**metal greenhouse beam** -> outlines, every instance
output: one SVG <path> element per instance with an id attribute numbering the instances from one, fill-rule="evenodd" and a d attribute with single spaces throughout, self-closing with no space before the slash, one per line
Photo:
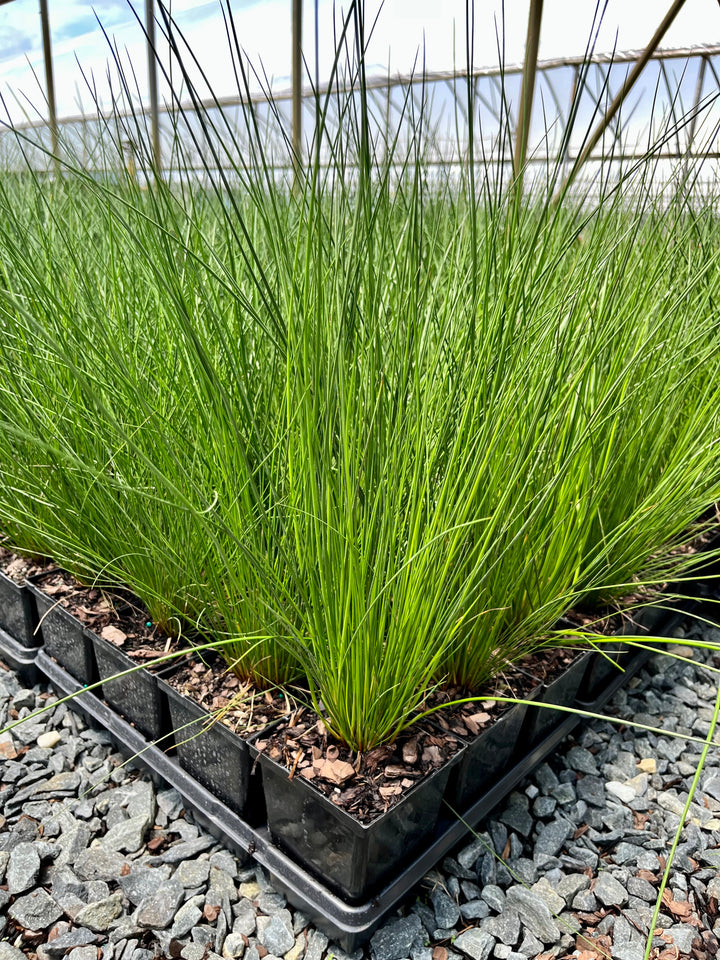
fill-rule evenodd
<path id="1" fill-rule="evenodd" d="M 297 185 L 302 165 L 302 8 L 302 0 L 292 0 L 292 137 L 293 163 L 295 174 L 295 185 Z"/>
<path id="2" fill-rule="evenodd" d="M 48 0 L 40 0 L 40 11 L 42 31 L 42 37 L 48 111 L 48 117 L 51 141 L 51 149 L 53 157 L 53 164 L 56 176 L 60 175 L 59 157 L 59 142 L 52 54 L 48 7 Z"/>
<path id="3" fill-rule="evenodd" d="M 159 113 L 156 48 L 155 43 L 155 29 L 154 0 L 145 0 L 146 37 L 148 68 L 148 85 L 150 105 L 152 149 L 153 153 L 153 161 L 156 173 L 161 171 L 161 150 L 159 120 Z"/>
<path id="4" fill-rule="evenodd" d="M 537 68 L 538 52 L 543 9 L 543 0 L 531 0 L 528 19 L 528 24 L 520 103 L 513 162 L 514 175 L 520 186 L 527 153 Z"/>
<path id="5" fill-rule="evenodd" d="M 564 183 L 561 192 L 565 190 L 571 184 L 580 168 L 590 156 L 595 147 L 620 108 L 648 62 L 652 57 L 665 34 L 684 5 L 685 0 L 674 0 L 670 8 L 647 46 L 638 59 L 629 73 L 622 87 L 611 103 L 601 121 L 586 142 L 581 152 L 577 158 Z"/>

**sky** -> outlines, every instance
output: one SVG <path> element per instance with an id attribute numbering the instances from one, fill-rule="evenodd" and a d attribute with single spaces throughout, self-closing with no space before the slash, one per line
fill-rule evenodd
<path id="1" fill-rule="evenodd" d="M 146 56 L 142 29 L 133 12 L 144 15 L 143 0 L 49 0 L 58 115 L 62 117 L 93 110 L 94 95 L 107 105 L 108 77 L 114 74 L 110 45 L 114 45 L 127 73 L 133 72 L 140 96 L 146 97 Z M 444 70 L 465 64 L 465 0 L 386 0 L 380 9 L 378 0 L 366 0 L 367 23 L 375 22 L 367 59 L 375 73 L 407 73 L 424 60 L 426 70 Z M 42 51 L 38 0 L 13 0 L 0 7 L 0 92 L 12 120 L 39 119 L 45 112 Z M 291 0 L 229 0 L 240 41 L 259 74 L 264 74 L 276 92 L 289 87 Z M 170 7 L 179 27 L 187 38 L 216 95 L 232 95 L 236 89 L 220 0 L 173 0 Z M 475 0 L 474 66 L 497 65 L 499 36 L 507 63 L 519 62 L 523 58 L 529 0 L 505 0 L 503 13 L 502 0 Z M 602 51 L 635 49 L 645 46 L 669 6 L 671 0 L 609 0 L 595 48 Z M 545 0 L 540 59 L 583 54 L 595 16 L 595 0 Z M 665 48 L 720 43 L 720 5 L 717 0 L 688 0 L 662 43 Z M 333 57 L 333 31 L 340 19 L 341 2 L 318 0 L 320 80 L 327 76 Z M 308 64 L 314 65 L 314 0 L 304 0 L 303 47 Z M 163 83 L 160 96 L 167 96 L 167 86 Z"/>

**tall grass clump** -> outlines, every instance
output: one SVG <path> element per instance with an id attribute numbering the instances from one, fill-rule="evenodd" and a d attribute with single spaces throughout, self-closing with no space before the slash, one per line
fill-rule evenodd
<path id="1" fill-rule="evenodd" d="M 687 546 L 712 524 L 697 522 L 720 497 L 718 335 L 715 318 L 719 278 L 712 189 L 703 206 L 688 193 L 692 171 L 684 166 L 671 186 L 655 190 L 655 151 L 596 195 L 568 192 L 553 202 L 561 167 L 549 167 L 523 191 L 502 178 L 507 123 L 484 153 L 458 143 L 459 164 L 431 167 L 423 95 L 408 93 L 400 108 L 402 136 L 382 127 L 366 92 L 363 7 L 353 3 L 342 28 L 328 92 L 315 91 L 316 125 L 302 172 L 271 98 L 263 115 L 249 100 L 250 73 L 227 8 L 228 41 L 245 107 L 241 130 L 192 82 L 201 66 L 168 15 L 161 22 L 188 100 L 171 102 L 172 141 L 168 169 L 155 171 L 143 117 L 133 111 L 130 77 L 120 75 L 120 91 L 131 108 L 107 126 L 105 171 L 90 177 L 66 144 L 63 176 L 51 180 L 28 169 L 0 181 L 0 336 L 0 527 L 20 549 L 52 556 L 85 581 L 131 587 L 170 631 L 197 631 L 217 643 L 235 671 L 264 687 L 305 676 L 311 698 L 332 733 L 358 751 L 391 740 L 418 716 L 430 688 L 447 683 L 474 691 L 507 664 L 544 645 L 569 641 L 553 627 L 572 605 L 608 602 L 691 575 L 695 556 Z M 124 141 L 134 142 L 147 185 L 122 167 Z M 276 172 L 279 158 L 294 175 L 292 184 Z"/>

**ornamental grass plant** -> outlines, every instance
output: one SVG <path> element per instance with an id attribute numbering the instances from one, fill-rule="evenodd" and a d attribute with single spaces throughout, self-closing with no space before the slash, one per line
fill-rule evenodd
<path id="1" fill-rule="evenodd" d="M 549 165 L 523 191 L 503 174 L 508 118 L 491 150 L 458 143 L 459 163 L 428 166 L 424 107 L 409 92 L 402 106 L 403 137 L 379 126 L 366 94 L 362 6 L 350 5 L 327 93 L 315 92 L 316 128 L 303 172 L 288 142 L 267 135 L 280 113 L 272 98 L 264 121 L 249 101 L 250 73 L 227 10 L 229 47 L 246 105 L 242 130 L 196 89 L 193 52 L 168 16 L 163 25 L 191 110 L 175 99 L 168 114 L 172 135 L 167 169 L 155 170 L 143 117 L 132 110 L 131 77 L 120 75 L 128 110 L 107 123 L 102 171 L 90 174 L 65 143 L 60 178 L 25 169 L 0 180 L 0 527 L 18 550 L 49 556 L 87 583 L 130 587 L 165 629 L 215 641 L 233 670 L 265 687 L 305 676 L 314 705 L 333 734 L 359 752 L 393 739 L 421 713 L 429 690 L 446 682 L 472 691 L 530 651 L 578 640 L 554 627 L 562 613 L 579 604 L 604 603 L 690 576 L 696 557 L 686 546 L 714 524 L 698 522 L 720 497 L 720 402 L 716 191 L 693 189 L 694 168 L 682 165 L 669 185 L 655 182 L 657 146 L 616 181 L 599 180 L 598 190 L 555 195 L 562 168 Z M 131 138 L 148 181 L 124 169 L 124 143 Z M 281 150 L 294 184 L 276 173 Z"/>

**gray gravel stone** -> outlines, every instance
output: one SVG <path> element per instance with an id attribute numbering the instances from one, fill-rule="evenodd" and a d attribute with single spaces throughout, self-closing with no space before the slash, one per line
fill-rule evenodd
<path id="1" fill-rule="evenodd" d="M 437 926 L 441 928 L 453 928 L 458 921 L 460 916 L 460 911 L 457 903 L 450 897 L 446 891 L 440 888 L 436 888 L 431 895 L 431 899 L 435 915 Z"/>
<path id="2" fill-rule="evenodd" d="M 535 816 L 541 818 L 546 818 L 551 816 L 557 807 L 557 802 L 554 798 L 543 796 L 538 796 L 534 801 L 532 807 L 532 811 Z"/>
<path id="3" fill-rule="evenodd" d="M 541 897 L 524 887 L 515 885 L 509 888 L 506 894 L 507 904 L 517 910 L 523 923 L 532 930 L 533 934 L 546 944 L 555 944 L 561 939 L 561 933 L 547 906 Z"/>
<path id="4" fill-rule="evenodd" d="M 506 945 L 513 946 L 517 944 L 519 940 L 521 932 L 521 927 L 519 915 L 514 909 L 506 909 L 498 916 L 489 918 L 482 923 L 482 930 L 497 940 Z"/>
<path id="5" fill-rule="evenodd" d="M 226 896 L 232 902 L 238 899 L 238 891 L 233 876 L 222 870 L 216 867 L 211 866 L 209 874 L 209 886 L 207 896 L 207 903 L 214 905 L 220 905 Z"/>
<path id="6" fill-rule="evenodd" d="M 295 939 L 291 931 L 279 916 L 267 917 L 260 916 L 257 921 L 257 933 L 259 941 L 268 952 L 276 956 L 282 956 L 294 946 Z"/>
<path id="7" fill-rule="evenodd" d="M 123 893 L 118 892 L 102 900 L 90 904 L 79 912 L 74 919 L 79 926 L 84 926 L 97 933 L 106 931 L 112 922 L 119 917 L 122 912 Z"/>
<path id="8" fill-rule="evenodd" d="M 533 819 L 529 811 L 529 801 L 527 797 L 514 791 L 511 795 L 505 808 L 499 817 L 500 821 L 518 833 L 526 837 L 530 835 L 533 825 Z"/>
<path id="9" fill-rule="evenodd" d="M 245 951 L 245 941 L 241 934 L 230 933 L 225 939 L 222 950 L 222 957 L 226 960 L 232 960 L 232 958 L 241 958 Z"/>
<path id="10" fill-rule="evenodd" d="M 594 884 L 593 892 L 597 899 L 605 906 L 624 906 L 628 900 L 628 893 L 621 883 L 606 871 L 602 871 L 598 876 Z"/>
<path id="11" fill-rule="evenodd" d="M 566 820 L 555 820 L 540 829 L 537 839 L 534 846 L 534 857 L 537 861 L 541 856 L 552 857 L 556 856 L 561 850 L 563 846 L 572 832 L 572 827 Z"/>
<path id="12" fill-rule="evenodd" d="M 573 874 L 564 876 L 558 881 L 556 889 L 558 894 L 569 904 L 573 899 L 580 891 L 587 890 L 590 885 L 590 878 L 584 874 Z"/>
<path id="13" fill-rule="evenodd" d="M 153 896 L 167 881 L 170 876 L 170 869 L 167 865 L 154 868 L 140 864 L 134 867 L 128 875 L 118 877 L 118 881 L 124 893 L 133 905 L 137 905 Z"/>
<path id="14" fill-rule="evenodd" d="M 143 846 L 146 834 L 150 825 L 145 814 L 135 817 L 131 817 L 113 826 L 102 839 L 102 844 L 106 849 L 120 852 L 133 853 L 137 851 Z"/>
<path id="15" fill-rule="evenodd" d="M 643 960 L 644 956 L 644 945 L 637 943 L 625 943 L 613 947 L 613 960 Z"/>
<path id="16" fill-rule="evenodd" d="M 248 899 L 244 898 L 233 906 L 233 912 L 234 920 L 232 930 L 236 933 L 250 937 L 255 932 L 256 926 L 256 914 L 252 904 Z"/>
<path id="17" fill-rule="evenodd" d="M 468 921 L 483 919 L 489 916 L 490 912 L 490 908 L 487 903 L 483 900 L 478 899 L 464 903 L 460 905 L 460 912 L 463 920 Z"/>
<path id="18" fill-rule="evenodd" d="M 142 927 L 156 929 L 164 929 L 171 924 L 180 905 L 184 899 L 184 889 L 180 883 L 173 878 L 166 882 L 149 897 L 143 900 L 139 906 L 136 915 L 137 923 Z"/>
<path id="19" fill-rule="evenodd" d="M 10 852 L 6 873 L 6 880 L 8 887 L 8 891 L 12 896 L 26 891 L 33 887 L 40 871 L 41 860 L 35 843 L 21 842 Z"/>
<path id="20" fill-rule="evenodd" d="M 596 910 L 597 906 L 597 900 L 594 894 L 590 890 L 580 891 L 571 901 L 571 905 L 574 910 L 590 913 Z"/>
<path id="21" fill-rule="evenodd" d="M 585 801 L 587 804 L 603 809 L 606 802 L 605 789 L 605 783 L 600 777 L 588 775 L 580 779 L 577 784 L 576 791 L 578 799 Z"/>
<path id="22" fill-rule="evenodd" d="M 657 895 L 657 889 L 648 881 L 639 877 L 630 877 L 627 884 L 627 889 L 630 896 L 638 897 L 647 902 L 654 902 Z"/>
<path id="23" fill-rule="evenodd" d="M 481 897 L 491 908 L 499 913 L 504 909 L 506 897 L 504 891 L 497 885 L 489 884 L 482 889 Z"/>
<path id="24" fill-rule="evenodd" d="M 595 758 L 591 752 L 585 748 L 580 746 L 576 746 L 569 749 L 565 756 L 565 761 L 570 768 L 585 774 L 595 775 L 599 772 Z"/>
<path id="25" fill-rule="evenodd" d="M 466 931 L 456 938 L 454 942 L 454 947 L 460 950 L 474 960 L 487 960 L 494 948 L 495 942 L 492 936 L 478 929 L 471 929 Z"/>
<path id="26" fill-rule="evenodd" d="M 374 960 L 401 960 L 408 957 L 412 946 L 416 939 L 422 935 L 422 929 L 420 920 L 415 914 L 410 916 L 387 923 L 374 934 L 370 942 L 370 949 Z"/>
<path id="27" fill-rule="evenodd" d="M 93 946 L 81 946 L 73 949 L 67 956 L 69 960 L 97 960 L 97 947 Z M 133 960 L 135 960 L 135 954 L 133 954 Z"/>
<path id="28" fill-rule="evenodd" d="M 209 877 L 210 863 L 206 860 L 188 860 L 180 863 L 175 871 L 174 876 L 185 888 L 193 889 L 202 886 L 207 883 Z"/>
<path id="29" fill-rule="evenodd" d="M 476 840 L 462 849 L 457 856 L 457 862 L 462 868 L 468 870 L 474 866 L 479 857 L 483 856 L 487 851 L 487 844 L 480 840 Z"/>
<path id="30" fill-rule="evenodd" d="M 321 960 L 322 956 L 328 945 L 328 939 L 325 934 L 318 930 L 312 930 L 308 936 L 307 945 L 304 960 Z"/>
<path id="31" fill-rule="evenodd" d="M 192 930 L 198 923 L 203 915 L 202 910 L 196 903 L 191 900 L 181 906 L 175 915 L 170 932 L 173 937 L 182 938 Z"/>
<path id="32" fill-rule="evenodd" d="M 565 908 L 565 901 L 556 891 L 553 886 L 545 876 L 531 886 L 532 892 L 540 896 L 545 903 L 552 914 L 558 914 Z"/>
<path id="33" fill-rule="evenodd" d="M 121 876 L 128 860 L 121 854 L 107 849 L 99 844 L 95 844 L 89 848 L 85 850 L 75 859 L 73 868 L 78 877 L 84 880 L 116 880 Z"/>
<path id="34" fill-rule="evenodd" d="M 80 946 L 85 946 L 97 943 L 99 938 L 95 933 L 87 929 L 80 928 L 66 931 L 53 940 L 43 945 L 43 950 L 46 956 L 52 960 L 57 960 L 64 957 L 67 951 Z"/>
<path id="35" fill-rule="evenodd" d="M 8 910 L 8 916 L 26 929 L 36 931 L 43 930 L 50 926 L 62 916 L 63 911 L 51 896 L 41 887 L 17 899 Z"/>
<path id="36" fill-rule="evenodd" d="M 177 843 L 170 847 L 162 856 L 163 862 L 169 864 L 178 863 L 181 861 L 193 859 L 199 854 L 207 850 L 214 845 L 216 842 L 209 834 L 190 841 Z"/>
<path id="37" fill-rule="evenodd" d="M 693 942 L 701 933 L 701 931 L 689 924 L 678 924 L 669 928 L 668 933 L 672 936 L 674 945 L 682 955 L 691 953 Z"/>
<path id="38" fill-rule="evenodd" d="M 5 941 L 0 941 L 0 960 L 26 960 L 26 954 Z"/>

